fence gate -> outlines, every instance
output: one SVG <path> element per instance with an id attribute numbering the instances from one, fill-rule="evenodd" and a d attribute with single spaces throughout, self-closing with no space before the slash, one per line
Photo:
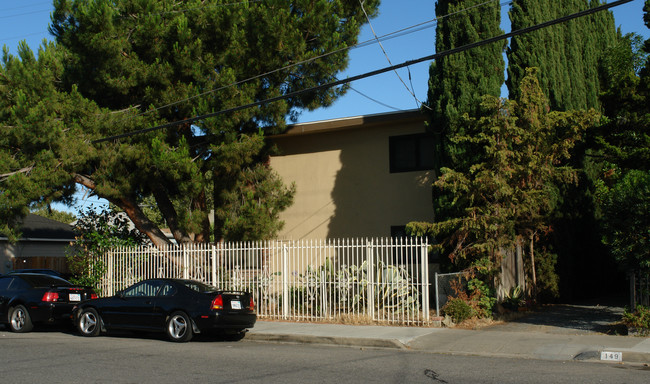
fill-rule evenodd
<path id="1" fill-rule="evenodd" d="M 253 293 L 259 318 L 301 321 L 371 322 L 412 325 L 429 325 L 429 288 L 427 241 L 421 238 L 381 238 L 377 239 L 355 239 L 247 242 L 237 243 L 171 245 L 162 249 L 147 247 L 110 249 L 101 258 L 107 271 L 100 284 L 101 295 L 110 295 L 138 281 L 148 278 L 181 278 L 198 280 L 224 290 L 245 290 Z"/>

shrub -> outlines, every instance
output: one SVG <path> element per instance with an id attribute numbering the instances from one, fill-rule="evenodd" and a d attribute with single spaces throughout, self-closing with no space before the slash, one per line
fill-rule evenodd
<path id="1" fill-rule="evenodd" d="M 474 308 L 461 298 L 451 298 L 445 305 L 443 308 L 443 312 L 451 317 L 454 323 L 458 324 L 476 315 Z"/>
<path id="2" fill-rule="evenodd" d="M 468 291 L 472 293 L 470 298 L 477 315 L 480 317 L 490 317 L 494 306 L 497 300 L 493 291 L 486 283 L 476 278 L 473 278 L 467 282 Z"/>
<path id="3" fill-rule="evenodd" d="M 650 330 L 650 308 L 639 305 L 637 305 L 636 310 L 632 311 L 626 309 L 623 316 L 623 322 L 627 325 L 631 327 L 644 329 L 646 330 Z"/>

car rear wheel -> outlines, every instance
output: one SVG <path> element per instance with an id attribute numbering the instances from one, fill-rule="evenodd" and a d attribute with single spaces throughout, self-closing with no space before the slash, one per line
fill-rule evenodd
<path id="1" fill-rule="evenodd" d="M 81 335 L 89 337 L 96 336 L 100 335 L 101 329 L 101 319 L 97 311 L 93 308 L 89 308 L 82 311 L 77 321 L 77 327 Z"/>
<path id="2" fill-rule="evenodd" d="M 168 319 L 166 328 L 166 332 L 170 340 L 176 342 L 186 342 L 192 339 L 192 326 L 191 321 L 187 314 L 183 312 L 174 312 Z"/>
<path id="3" fill-rule="evenodd" d="M 29 332 L 33 329 L 33 326 L 30 315 L 25 306 L 19 305 L 11 309 L 9 316 L 9 326 L 12 332 L 22 333 Z"/>

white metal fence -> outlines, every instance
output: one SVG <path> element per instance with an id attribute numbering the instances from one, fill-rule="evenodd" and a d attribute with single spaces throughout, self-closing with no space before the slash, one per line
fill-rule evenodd
<path id="1" fill-rule="evenodd" d="M 196 279 L 224 290 L 245 290 L 253 293 L 259 318 L 304 321 L 368 321 L 393 324 L 424 325 L 429 324 L 429 289 L 426 239 L 414 238 L 397 239 L 383 238 L 284 242 L 278 241 L 235 243 L 175 245 L 162 249 L 148 247 L 111 249 L 101 257 L 107 271 L 100 285 L 102 295 L 110 295 L 142 279 L 167 277 Z"/>

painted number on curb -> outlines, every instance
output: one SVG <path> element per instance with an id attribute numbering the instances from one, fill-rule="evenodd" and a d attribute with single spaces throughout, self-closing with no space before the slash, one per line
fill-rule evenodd
<path id="1" fill-rule="evenodd" d="M 601 360 L 622 362 L 622 352 L 612 352 L 604 351 L 602 352 L 601 353 Z"/>

